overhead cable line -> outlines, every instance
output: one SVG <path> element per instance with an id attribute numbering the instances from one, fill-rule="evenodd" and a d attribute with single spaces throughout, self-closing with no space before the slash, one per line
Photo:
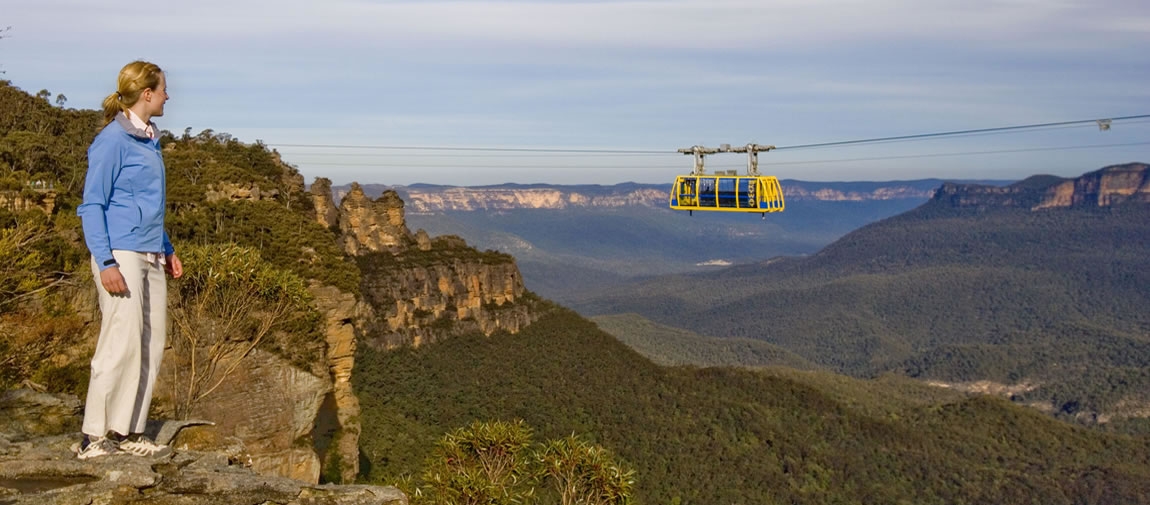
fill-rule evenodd
<path id="1" fill-rule="evenodd" d="M 924 158 L 978 155 L 1052 151 L 1120 147 L 1150 145 L 1150 141 L 1142 142 L 1065 146 L 1030 148 L 978 151 L 922 154 L 842 159 L 815 160 L 788 162 L 773 162 L 770 166 L 848 162 Z"/>
<path id="2" fill-rule="evenodd" d="M 1107 118 L 1056 122 L 951 131 L 839 141 L 782 146 L 778 146 L 773 150 L 785 150 L 810 149 L 893 142 L 924 140 L 948 137 L 1016 133 L 1021 131 L 1083 126 L 1093 124 L 1106 131 L 1115 122 L 1150 118 L 1150 114 L 1142 114 Z M 268 143 L 269 146 L 287 148 L 358 149 L 405 151 L 451 151 L 474 152 L 528 153 L 591 154 L 636 154 L 651 155 L 676 154 L 674 150 L 624 149 L 563 148 L 489 147 L 435 146 L 332 144 L 316 144 Z"/>
<path id="3" fill-rule="evenodd" d="M 828 142 L 776 147 L 775 150 L 833 147 L 869 143 L 876 143 L 927 139 L 940 137 L 963 136 L 979 134 L 1001 133 L 1055 127 L 1094 124 L 1104 130 L 1108 130 L 1112 122 L 1128 120 L 1150 118 L 1149 114 L 1101 119 L 1081 120 L 990 128 L 964 130 L 908 135 L 855 140 Z"/>
<path id="4" fill-rule="evenodd" d="M 270 146 L 277 147 L 323 148 L 332 149 L 361 149 L 449 151 L 500 152 L 562 153 L 587 153 L 610 154 L 669 154 L 669 151 L 649 150 L 603 149 L 574 149 L 552 148 L 506 148 L 484 147 L 434 146 L 404 146 L 382 145 L 350 145 L 328 144 L 265 144 Z"/>

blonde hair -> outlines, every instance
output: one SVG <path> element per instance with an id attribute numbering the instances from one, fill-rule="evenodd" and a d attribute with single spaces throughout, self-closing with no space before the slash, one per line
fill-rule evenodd
<path id="1" fill-rule="evenodd" d="M 155 64 L 144 61 L 135 61 L 124 66 L 119 72 L 117 90 L 104 99 L 103 106 L 104 120 L 105 124 L 112 122 L 117 114 L 125 112 L 137 102 L 144 90 L 158 88 L 163 78 L 163 71 Z"/>

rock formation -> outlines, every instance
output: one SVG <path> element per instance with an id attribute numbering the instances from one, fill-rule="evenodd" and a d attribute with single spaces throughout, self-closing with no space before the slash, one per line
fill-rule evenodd
<path id="1" fill-rule="evenodd" d="M 322 225 L 328 228 L 332 228 L 338 226 L 339 218 L 339 210 L 334 203 L 332 195 L 331 182 L 328 178 L 317 178 L 310 188 L 310 192 L 312 196 L 316 220 Z"/>
<path id="2" fill-rule="evenodd" d="M 414 244 L 414 238 L 406 225 L 404 215 L 404 203 L 395 191 L 385 191 L 376 201 L 367 198 L 358 183 L 353 183 L 351 189 L 341 202 L 339 209 L 339 225 L 346 252 L 352 256 L 375 252 L 399 252 Z"/>
<path id="3" fill-rule="evenodd" d="M 251 468 L 264 475 L 285 477 L 312 483 L 319 482 L 322 463 L 310 439 L 320 407 L 333 388 L 331 379 L 324 374 L 319 375 L 297 368 L 283 358 L 257 349 L 252 352 L 211 395 L 196 405 L 190 414 L 195 418 L 211 420 L 223 434 L 239 438 L 251 454 Z M 167 376 L 161 372 L 157 386 L 156 401 L 161 404 L 172 389 Z"/>
<path id="4" fill-rule="evenodd" d="M 261 475 L 251 468 L 247 449 L 239 439 L 220 436 L 216 427 L 180 429 L 195 423 L 150 423 L 148 433 L 159 443 L 169 444 L 176 449 L 173 455 L 159 458 L 146 458 L 127 455 L 108 456 L 85 461 L 76 460 L 70 447 L 79 440 L 79 400 L 74 397 L 41 394 L 28 391 L 15 391 L 0 395 L 0 418 L 8 421 L 0 425 L 0 505 L 127 503 L 146 503 L 158 505 L 234 504 L 353 505 L 407 505 L 407 497 L 395 487 L 318 485 L 282 477 Z"/>
<path id="5" fill-rule="evenodd" d="M 354 482 L 359 472 L 359 436 L 361 432 L 359 402 L 353 391 L 351 380 L 354 368 L 358 332 L 355 322 L 372 318 L 371 307 L 357 300 L 353 294 L 342 292 L 337 288 L 313 282 L 309 289 L 315 299 L 315 303 L 324 318 L 324 333 L 327 346 L 326 361 L 333 381 L 331 399 L 337 424 L 330 440 L 323 440 L 326 451 L 320 455 L 322 461 L 338 461 L 341 483 Z"/>
<path id="6" fill-rule="evenodd" d="M 1052 176 L 1035 176 L 1008 186 L 994 186 L 946 183 L 935 192 L 932 200 L 955 208 L 1019 208 L 1033 210 L 1076 207 L 1107 207 L 1129 203 L 1150 203 L 1150 165 L 1139 163 L 1109 166 L 1074 179 L 1068 179 Z"/>
<path id="7" fill-rule="evenodd" d="M 246 183 L 242 184 L 225 182 L 208 185 L 208 190 L 205 194 L 205 199 L 209 202 L 222 201 L 255 201 L 275 199 L 279 194 L 278 189 L 270 189 L 262 190 L 258 184 L 252 183 Z"/>
<path id="8" fill-rule="evenodd" d="M 50 215 L 54 212 L 57 195 L 55 191 L 43 190 L 37 190 L 28 195 L 28 192 L 10 191 L 0 191 L 0 207 L 14 212 L 19 212 L 36 209 Z"/>
<path id="9" fill-rule="evenodd" d="M 387 348 L 405 345 L 423 345 L 449 336 L 477 330 L 489 335 L 500 330 L 515 333 L 534 320 L 534 312 L 517 267 L 511 257 L 493 252 L 481 253 L 465 245 L 460 246 L 462 240 L 455 237 L 442 237 L 433 240 L 430 251 L 413 250 L 399 255 L 373 255 L 362 258 L 360 263 L 364 276 L 364 297 L 377 311 L 372 325 L 373 345 Z"/>
<path id="10" fill-rule="evenodd" d="M 375 312 L 363 325 L 371 335 L 368 344 L 386 348 L 402 345 L 418 345 L 469 331 L 480 331 L 488 335 L 498 330 L 516 332 L 533 320 L 532 302 L 525 299 L 526 292 L 518 269 L 512 257 L 494 252 L 482 253 L 470 247 L 460 237 L 449 236 L 432 238 L 423 230 L 413 234 L 407 226 L 404 214 L 404 202 L 394 190 L 386 190 L 375 201 L 368 198 L 359 184 L 353 183 L 339 205 L 337 221 L 347 253 L 358 257 L 363 279 L 364 299 Z M 330 186 L 327 180 L 317 180 L 312 189 L 316 205 L 316 219 L 321 223 L 331 227 L 328 199 Z"/>
<path id="11" fill-rule="evenodd" d="M 1138 163 L 1110 166 L 1075 179 L 1061 182 L 1052 186 L 1046 190 L 1045 199 L 1034 208 L 1093 206 L 1104 207 L 1130 202 L 1150 203 L 1150 166 Z"/>

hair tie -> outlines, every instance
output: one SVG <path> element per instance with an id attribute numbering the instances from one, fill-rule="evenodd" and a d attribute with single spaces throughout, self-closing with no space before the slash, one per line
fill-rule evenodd
<path id="1" fill-rule="evenodd" d="M 122 101 L 122 95 L 118 92 L 117 91 L 116 96 L 117 101 Z"/>

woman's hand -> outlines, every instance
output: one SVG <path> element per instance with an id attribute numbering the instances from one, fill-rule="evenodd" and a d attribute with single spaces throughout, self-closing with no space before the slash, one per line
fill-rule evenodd
<path id="1" fill-rule="evenodd" d="M 112 266 L 105 269 L 100 272 L 100 282 L 107 293 L 114 295 L 124 295 L 128 294 L 128 289 L 122 274 L 117 266 Z"/>
<path id="2" fill-rule="evenodd" d="M 174 252 L 173 254 L 166 256 L 165 265 L 165 271 L 174 278 L 180 278 L 183 273 L 182 263 L 176 254 Z"/>

